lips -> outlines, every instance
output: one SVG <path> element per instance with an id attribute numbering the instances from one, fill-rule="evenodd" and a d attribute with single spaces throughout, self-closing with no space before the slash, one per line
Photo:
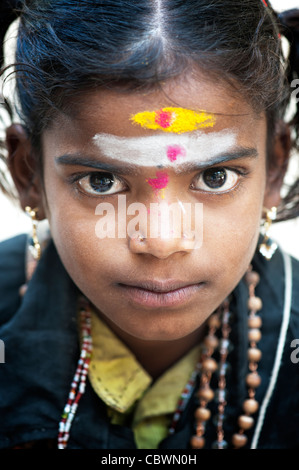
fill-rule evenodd
<path id="1" fill-rule="evenodd" d="M 204 284 L 203 282 L 197 283 L 189 283 L 178 280 L 162 280 L 160 281 L 147 280 L 143 281 L 139 281 L 135 284 L 127 284 L 119 283 L 118 286 L 122 292 L 123 295 L 132 303 L 146 308 L 173 307 L 182 305 L 192 301 Z"/>

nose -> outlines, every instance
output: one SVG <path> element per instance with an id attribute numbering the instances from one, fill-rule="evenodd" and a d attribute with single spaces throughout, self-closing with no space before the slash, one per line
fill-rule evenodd
<path id="1" fill-rule="evenodd" d="M 168 238 L 160 236 L 156 238 L 151 237 L 147 238 L 143 234 L 139 234 L 129 238 L 129 247 L 131 252 L 138 254 L 149 254 L 157 258 L 162 259 L 166 259 L 172 255 L 176 253 L 186 254 L 191 252 L 195 247 L 196 243 L 195 236 L 188 236 L 184 235 L 180 238 L 168 237 Z"/>
<path id="2" fill-rule="evenodd" d="M 176 253 L 186 254 L 191 252 L 196 248 L 200 247 L 201 243 L 202 219 L 202 211 L 196 212 L 195 217 L 191 217 L 191 208 L 189 211 L 190 219 L 182 218 L 182 214 L 180 205 L 172 206 L 170 210 L 168 203 L 157 206 L 151 205 L 150 214 L 139 220 L 139 232 L 128 233 L 129 237 L 129 248 L 132 253 L 139 254 L 149 254 L 160 259 L 165 259 Z M 193 225 L 195 222 L 195 230 L 191 231 L 191 218 L 193 218 Z M 183 207 L 185 216 L 187 212 Z"/>

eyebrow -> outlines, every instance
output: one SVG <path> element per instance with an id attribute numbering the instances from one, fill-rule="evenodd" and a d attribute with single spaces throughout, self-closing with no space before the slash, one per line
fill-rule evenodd
<path id="1" fill-rule="evenodd" d="M 259 156 L 258 152 L 256 148 L 247 148 L 241 147 L 231 151 L 227 152 L 211 158 L 204 161 L 197 161 L 193 162 L 183 163 L 179 165 L 178 172 L 192 172 L 205 169 L 211 167 L 224 163 L 229 163 L 227 162 L 243 159 L 255 159 Z"/>
<path id="2" fill-rule="evenodd" d="M 92 168 L 101 171 L 101 170 L 106 171 L 112 173 L 120 173 L 126 175 L 134 174 L 138 173 L 138 166 L 136 165 L 121 162 L 120 165 L 116 165 L 99 160 L 93 157 L 84 155 L 80 153 L 76 153 L 72 154 L 65 154 L 61 156 L 55 158 L 55 162 L 60 165 L 73 166 L 79 166 Z"/>
<path id="3" fill-rule="evenodd" d="M 117 165 L 102 161 L 94 157 L 81 154 L 82 153 L 75 153 L 73 154 L 66 154 L 56 157 L 55 161 L 58 165 L 73 166 L 79 166 L 92 168 L 101 171 L 106 171 L 112 173 L 116 173 L 124 175 L 134 175 L 139 174 L 144 165 L 132 164 L 122 162 L 118 160 L 121 164 Z M 203 161 L 197 161 L 185 163 L 180 163 L 174 166 L 170 166 L 163 165 L 163 168 L 167 169 L 171 169 L 177 173 L 190 173 L 201 170 L 221 164 L 242 159 L 256 159 L 259 155 L 256 148 L 239 147 L 231 151 L 224 153 Z"/>

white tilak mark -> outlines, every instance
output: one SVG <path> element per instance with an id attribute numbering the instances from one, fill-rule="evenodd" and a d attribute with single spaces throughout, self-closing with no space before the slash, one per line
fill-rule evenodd
<path id="1" fill-rule="evenodd" d="M 236 136 L 232 131 L 211 132 L 207 134 L 199 131 L 180 135 L 167 134 L 148 136 L 150 137 L 132 138 L 120 137 L 108 134 L 97 134 L 92 138 L 104 157 L 126 163 L 148 167 L 161 165 L 169 168 L 173 167 L 178 169 L 185 164 L 191 163 L 199 160 L 203 163 L 220 154 L 231 151 L 235 147 L 237 140 Z M 168 149 L 174 147 L 179 147 L 183 149 L 185 153 L 184 155 L 178 155 L 176 160 L 172 161 L 167 157 Z"/>

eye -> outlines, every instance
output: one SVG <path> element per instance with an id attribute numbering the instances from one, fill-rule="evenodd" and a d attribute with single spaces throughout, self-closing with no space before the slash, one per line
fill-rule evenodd
<path id="1" fill-rule="evenodd" d="M 120 179 L 111 173 L 103 172 L 94 172 L 83 177 L 78 180 L 78 184 L 81 190 L 89 195 L 95 196 L 104 195 L 110 195 L 115 194 L 124 190 L 127 188 L 126 184 Z"/>
<path id="2" fill-rule="evenodd" d="M 210 168 L 197 175 L 191 185 L 191 189 L 217 193 L 229 191 L 235 187 L 239 180 L 240 176 L 236 170 L 231 170 L 224 168 L 217 167 L 219 168 Z"/>

